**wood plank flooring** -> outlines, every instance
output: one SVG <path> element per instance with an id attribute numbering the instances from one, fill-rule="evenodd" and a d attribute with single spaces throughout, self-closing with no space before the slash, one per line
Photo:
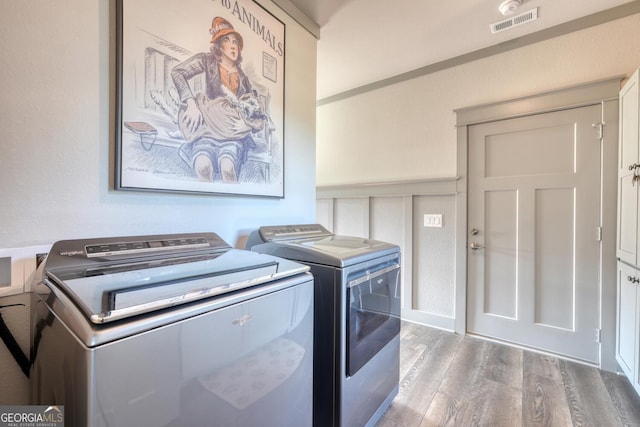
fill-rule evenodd
<path id="1" fill-rule="evenodd" d="M 580 364 L 495 343 L 472 337 L 467 337 L 403 321 L 401 333 L 400 368 L 400 385 L 398 394 L 376 427 L 489 426 L 493 427 L 542 426 L 556 427 L 575 426 L 613 427 L 618 426 L 640 426 L 640 399 L 625 377 Z"/>

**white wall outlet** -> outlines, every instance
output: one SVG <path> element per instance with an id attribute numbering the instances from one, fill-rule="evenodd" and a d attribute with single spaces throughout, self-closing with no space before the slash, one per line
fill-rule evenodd
<path id="1" fill-rule="evenodd" d="M 443 218 L 442 214 L 424 214 L 424 227 L 434 227 L 441 228 L 443 225 Z"/>

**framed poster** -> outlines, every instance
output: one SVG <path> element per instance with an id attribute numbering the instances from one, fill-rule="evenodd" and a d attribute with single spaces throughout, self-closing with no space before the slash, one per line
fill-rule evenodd
<path id="1" fill-rule="evenodd" d="M 115 188 L 125 190 L 140 190 L 284 197 L 284 93 L 285 25 L 253 0 L 118 0 L 117 22 L 118 46 L 117 58 L 118 84 Z"/>

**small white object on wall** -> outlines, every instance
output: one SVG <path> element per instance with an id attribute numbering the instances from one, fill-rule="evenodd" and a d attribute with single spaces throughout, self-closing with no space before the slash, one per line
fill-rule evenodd
<path id="1" fill-rule="evenodd" d="M 443 221 L 443 217 L 442 214 L 424 214 L 424 227 L 433 227 L 442 228 L 443 224 L 442 219 Z"/>

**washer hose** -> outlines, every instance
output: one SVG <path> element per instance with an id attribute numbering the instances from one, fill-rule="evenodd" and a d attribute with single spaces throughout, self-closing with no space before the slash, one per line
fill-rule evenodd
<path id="1" fill-rule="evenodd" d="M 0 311 L 0 337 L 20 367 L 23 373 L 29 378 L 30 362 L 28 358 L 27 358 L 4 321 Z M 13 306 L 24 306 L 24 304 L 10 304 L 8 305 L 0 306 L 0 309 Z"/>

